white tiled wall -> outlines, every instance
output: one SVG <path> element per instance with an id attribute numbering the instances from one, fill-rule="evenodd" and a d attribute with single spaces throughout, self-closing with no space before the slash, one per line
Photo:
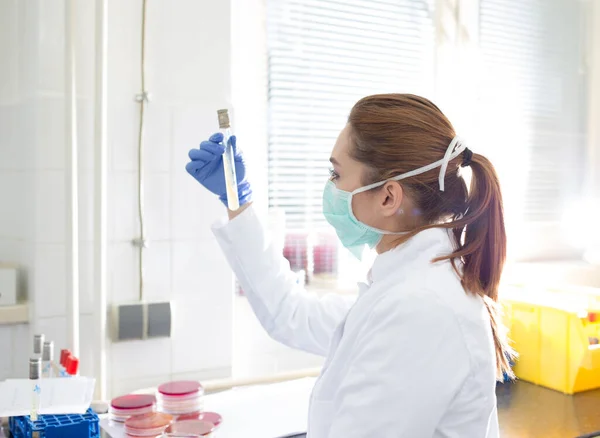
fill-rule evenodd
<path id="1" fill-rule="evenodd" d="M 153 96 L 147 111 L 144 154 L 146 231 L 151 244 L 145 254 L 146 295 L 149 300 L 173 300 L 173 338 L 110 345 L 109 389 L 115 394 L 175 377 L 206 377 L 227 375 L 231 370 L 233 329 L 232 318 L 233 277 L 208 228 L 223 212 L 222 205 L 185 173 L 188 151 L 215 130 L 217 108 L 231 105 L 231 73 L 230 2 L 204 0 L 148 1 L 147 25 L 147 87 Z M 66 275 L 64 85 L 64 0 L 5 0 L 0 3 L 0 145 L 0 260 L 19 262 L 25 268 L 34 324 L 0 327 L 0 351 L 12 354 L 0 354 L 0 379 L 24 374 L 33 332 L 44 332 L 59 348 L 66 343 Z M 137 150 L 138 108 L 133 96 L 140 91 L 140 64 L 141 0 L 108 1 L 108 54 L 109 234 L 109 304 L 131 302 L 138 297 L 138 255 L 129 242 L 137 236 Z M 82 372 L 93 372 L 92 356 L 93 346 L 93 183 L 94 11 L 92 0 L 76 3 L 80 206 L 81 344 Z"/>
<path id="2" fill-rule="evenodd" d="M 266 107 L 266 53 L 255 48 L 264 46 L 264 0 L 180 0 L 148 2 L 147 27 L 147 87 L 153 97 L 146 114 L 144 158 L 146 229 L 151 244 L 145 253 L 145 291 L 147 300 L 173 300 L 173 338 L 110 345 L 108 388 L 113 395 L 156 384 L 170 378 L 208 378 L 229 375 L 233 361 L 233 340 L 235 336 L 235 371 L 238 376 L 258 375 L 321 364 L 321 359 L 284 348 L 267 337 L 243 299 L 236 300 L 236 320 L 233 324 L 232 275 L 208 227 L 224 212 L 220 203 L 184 172 L 188 151 L 215 130 L 215 109 L 226 106 L 233 107 L 234 124 L 251 167 L 256 200 L 266 199 L 266 137 L 263 123 Z M 33 332 L 44 332 L 59 348 L 66 343 L 66 272 L 64 101 L 64 33 L 63 0 L 0 1 L 0 142 L 0 260 L 17 262 L 27 271 L 23 279 L 32 303 L 33 324 L 0 326 L 0 380 L 10 376 L 24 376 Z M 138 298 L 138 256 L 130 241 L 137 236 L 137 148 L 138 108 L 133 98 L 140 88 L 140 64 L 141 0 L 108 0 L 108 120 L 109 174 L 108 187 L 109 227 L 108 270 L 109 304 L 128 303 Z M 94 10 L 92 0 L 76 2 L 78 107 L 81 345 L 81 371 L 93 375 L 94 326 L 93 241 L 94 207 L 93 198 Z M 235 23 L 232 35 L 227 31 L 231 22 Z"/>

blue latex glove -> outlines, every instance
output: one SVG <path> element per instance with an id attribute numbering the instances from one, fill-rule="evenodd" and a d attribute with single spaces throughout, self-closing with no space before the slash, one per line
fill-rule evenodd
<path id="1" fill-rule="evenodd" d="M 223 168 L 223 155 L 226 147 L 222 144 L 223 138 L 223 133 L 216 133 L 211 136 L 208 141 L 203 141 L 200 145 L 200 149 L 193 149 L 189 151 L 189 157 L 191 161 L 186 165 L 186 170 L 201 184 L 211 192 L 219 196 L 219 198 L 227 208 L 227 198 L 224 171 Z M 246 171 L 244 159 L 242 153 L 236 148 L 236 137 L 231 135 L 229 142 L 233 146 L 236 175 L 238 186 L 239 205 L 241 206 L 249 202 L 252 196 L 252 190 L 250 184 L 246 178 Z"/>

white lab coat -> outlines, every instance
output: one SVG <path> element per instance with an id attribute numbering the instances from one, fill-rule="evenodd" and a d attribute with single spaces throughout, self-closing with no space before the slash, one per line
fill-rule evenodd
<path id="1" fill-rule="evenodd" d="M 273 338 L 289 346 L 328 357 L 311 396 L 308 423 L 308 438 L 397 438 L 498 438 L 498 430 L 495 390 L 495 355 L 489 317 L 481 299 L 465 293 L 449 262 L 430 263 L 433 258 L 452 252 L 452 242 L 446 231 L 438 229 L 424 231 L 397 248 L 378 256 L 372 267 L 368 284 L 359 284 L 359 298 L 354 300 L 333 293 L 320 299 L 299 288 L 286 260 L 271 246 L 269 236 L 253 209 L 249 208 L 234 220 L 215 225 L 213 230 L 253 309 L 263 326 Z"/>

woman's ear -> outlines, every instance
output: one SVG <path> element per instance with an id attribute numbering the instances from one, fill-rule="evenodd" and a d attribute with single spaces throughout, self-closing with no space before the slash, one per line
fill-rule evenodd
<path id="1" fill-rule="evenodd" d="M 398 214 L 402 207 L 401 207 L 404 196 L 404 192 L 402 187 L 400 183 L 396 181 L 387 181 L 382 188 L 380 198 L 384 216 L 389 217 Z"/>

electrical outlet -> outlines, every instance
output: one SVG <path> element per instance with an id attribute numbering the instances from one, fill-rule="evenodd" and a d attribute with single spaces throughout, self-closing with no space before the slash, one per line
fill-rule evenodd
<path id="1" fill-rule="evenodd" d="M 114 334 L 113 339 L 116 341 L 122 341 L 139 339 L 143 339 L 145 336 L 145 305 L 141 303 L 133 304 L 119 305 L 114 307 Z"/>
<path id="2" fill-rule="evenodd" d="M 147 338 L 164 337 L 171 337 L 172 318 L 171 307 L 171 302 L 160 302 L 158 303 L 151 303 L 147 304 Z"/>

